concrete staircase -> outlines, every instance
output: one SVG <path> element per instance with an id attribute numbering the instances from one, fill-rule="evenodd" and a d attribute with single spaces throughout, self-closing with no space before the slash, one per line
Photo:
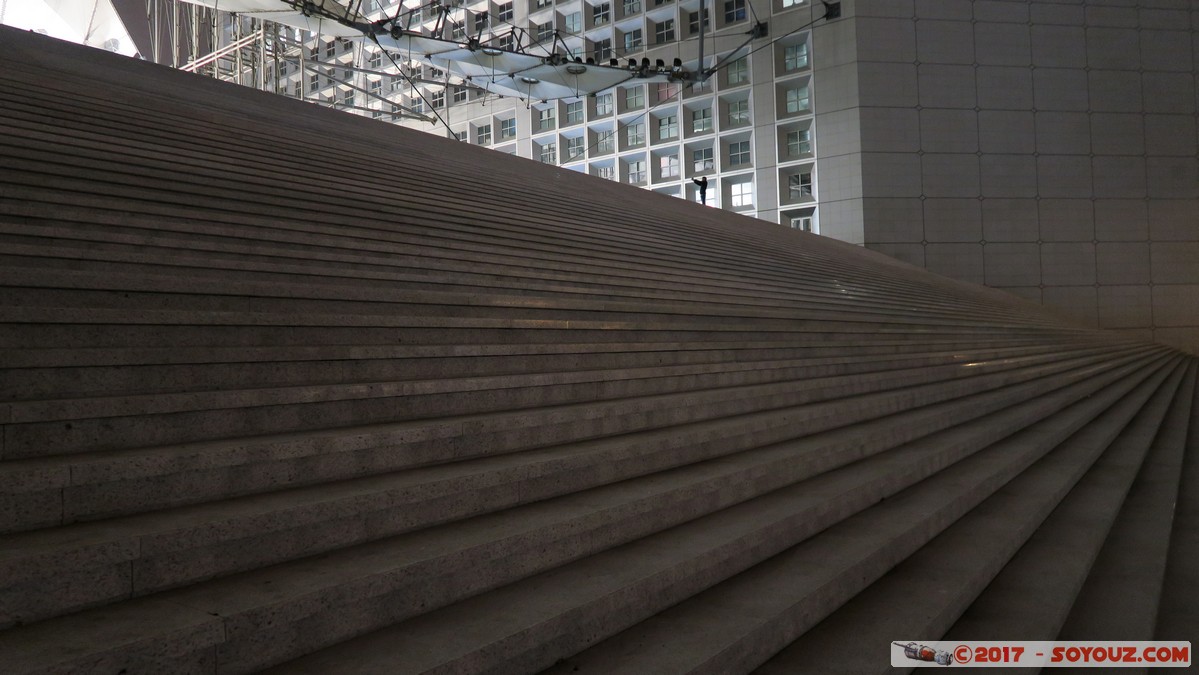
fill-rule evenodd
<path id="1" fill-rule="evenodd" d="M 891 640 L 906 636 L 988 639 L 1191 639 L 1199 633 L 1199 437 L 1194 357 L 1077 326 L 1010 296 L 927 274 L 856 247 L 497 153 L 0 27 L 0 673 L 490 672 L 495 673 L 884 672 Z"/>

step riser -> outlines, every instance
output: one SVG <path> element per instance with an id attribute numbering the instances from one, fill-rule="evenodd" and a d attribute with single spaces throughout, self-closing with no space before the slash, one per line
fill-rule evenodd
<path id="1" fill-rule="evenodd" d="M 478 394 L 382 397 L 372 391 L 346 391 L 353 399 L 306 404 L 266 405 L 215 395 L 193 395 L 176 402 L 156 398 L 107 401 L 79 409 L 68 404 L 54 405 L 13 404 L 10 423 L 4 426 L 4 446 L 0 458 L 14 459 L 169 444 L 200 440 L 368 424 L 453 414 L 460 405 L 494 406 L 490 410 L 562 404 L 543 389 L 516 389 L 509 391 Z M 948 377 L 968 378 L 1029 363 L 1052 362 L 1053 355 L 983 364 L 967 371 L 955 366 L 883 373 L 869 379 L 853 377 L 817 388 L 803 382 L 749 386 L 745 388 L 666 396 L 632 405 L 640 422 L 604 426 L 612 431 L 589 430 L 573 438 L 638 430 L 654 424 L 675 424 L 758 410 L 766 398 L 778 401 L 772 408 L 893 387 L 918 385 Z M 572 408 L 580 425 L 594 424 L 597 414 L 619 419 L 621 405 L 612 404 L 603 407 L 594 405 Z M 158 414 L 142 409 L 132 416 L 125 412 L 144 406 L 185 408 L 204 404 L 217 409 Z M 492 400 L 508 393 L 517 403 L 492 404 Z M 574 400 L 595 385 L 574 386 Z M 526 447 L 565 441 L 568 437 L 529 443 Z M 310 400 L 324 392 L 314 390 L 297 395 Z M 529 422 L 546 417 L 546 413 L 531 410 Z M 40 417 L 49 421 L 18 423 L 23 419 Z M 660 413 L 655 406 L 669 408 Z M 564 413 L 549 413 L 560 418 Z"/>
<path id="2" fill-rule="evenodd" d="M 501 454 L 576 440 L 613 435 L 612 424 L 638 422 L 641 429 L 687 423 L 694 419 L 668 420 L 633 411 L 628 417 L 612 416 L 562 422 L 547 421 L 536 427 L 521 427 L 511 431 L 474 429 L 468 444 L 462 436 L 440 436 L 424 441 L 411 440 L 397 445 L 372 436 L 357 438 L 339 448 L 332 439 L 311 448 L 320 454 L 294 455 L 305 446 L 266 447 L 255 449 L 255 458 L 238 451 L 235 463 L 213 467 L 214 457 L 192 459 L 148 457 L 143 461 L 72 468 L 70 480 L 75 484 L 44 489 L 28 488 L 9 497 L 14 518 L 33 516 L 34 521 L 17 521 L 3 525 L 15 531 L 44 523 L 51 515 L 61 513 L 65 522 L 101 516 L 143 511 L 343 478 L 379 473 L 430 463 Z M 1061 372 L 1069 368 L 1059 363 L 1028 370 L 1010 372 L 875 395 L 865 400 L 829 403 L 785 414 L 788 437 L 825 430 L 908 409 Z M 770 409 L 782 403 L 785 397 L 777 396 L 756 404 Z M 695 409 L 682 405 L 669 411 L 677 415 Z M 754 437 L 754 443 L 767 442 L 759 430 Z M 130 470 L 150 473 L 139 479 Z M 725 409 L 720 417 L 741 412 Z M 283 453 L 270 458 L 258 452 Z M 1087 360 L 1072 365 L 1085 369 Z M 537 442 L 529 441 L 534 429 Z"/>
<path id="3" fill-rule="evenodd" d="M 781 380 L 793 373 L 795 377 L 812 377 L 949 363 L 959 360 L 947 354 L 896 359 L 875 358 L 851 365 L 844 356 L 829 360 L 830 365 L 815 363 L 810 352 L 797 350 L 774 350 L 768 358 L 752 358 L 757 351 L 633 352 L 482 357 L 358 359 L 315 361 L 268 360 L 264 362 L 203 363 L 182 365 L 135 365 L 0 369 L 0 399 L 34 400 L 61 397 L 68 391 L 72 398 L 102 395 L 115 396 L 151 392 L 223 390 L 306 385 L 476 377 L 538 373 L 564 374 L 576 371 L 616 369 L 621 371 L 705 365 L 703 375 L 739 370 L 733 364 L 746 363 L 741 369 L 772 369 Z M 971 360 L 987 360 L 1002 356 L 1020 356 L 1050 351 L 1045 348 L 989 350 L 976 348 L 970 355 Z M 651 371 L 637 377 L 658 377 L 665 374 Z M 722 383 L 701 386 L 729 386 Z"/>
<path id="4" fill-rule="evenodd" d="M 193 545 L 174 543 L 165 538 L 145 539 L 126 550 L 130 560 L 81 570 L 77 562 L 48 559 L 30 560 L 23 569 L 9 567 L 3 570 L 5 578 L 26 580 L 0 595 L 0 621 L 18 616 L 27 622 L 133 595 L 142 595 L 215 576 L 248 569 L 392 535 L 417 528 L 543 499 L 752 448 L 752 442 L 765 443 L 777 440 L 770 435 L 750 434 L 748 429 L 733 428 L 720 435 L 708 431 L 697 438 L 672 437 L 670 448 L 618 447 L 609 452 L 584 456 L 570 463 L 555 462 L 540 471 L 534 466 L 488 478 L 472 476 L 462 484 L 437 485 L 435 491 L 382 493 L 369 502 L 358 499 L 332 511 L 350 515 L 339 518 L 308 516 L 309 522 L 288 526 L 279 524 L 279 516 L 263 521 L 268 530 L 255 533 L 253 521 L 233 528 L 253 536 L 236 536 L 204 545 L 201 539 L 217 537 L 215 531 L 205 531 Z M 1027 398 L 1032 389 L 1025 387 L 967 405 L 948 407 L 928 416 L 916 414 L 854 435 L 842 434 L 796 456 L 786 455 L 772 464 L 764 476 L 760 467 L 745 475 L 738 474 L 716 490 L 718 502 L 679 504 L 669 513 L 701 514 L 837 467 Z M 89 596 L 75 591 L 62 597 L 34 597 L 31 590 L 46 587 L 45 576 L 63 580 L 77 577 L 89 579 Z M 1035 410 L 972 443 L 993 442 L 1064 405 L 1065 401 Z M 1089 395 L 1112 380 L 1112 376 L 1101 375 L 1080 384 L 1075 397 Z M 750 493 L 740 492 L 740 485 L 755 487 Z M 194 537 L 184 533 L 183 543 Z"/>

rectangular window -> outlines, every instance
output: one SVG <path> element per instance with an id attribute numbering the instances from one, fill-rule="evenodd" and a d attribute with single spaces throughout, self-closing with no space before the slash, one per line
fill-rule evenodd
<path id="1" fill-rule="evenodd" d="M 556 142 L 548 142 L 541 146 L 540 151 L 540 161 L 549 164 L 557 164 Z"/>
<path id="2" fill-rule="evenodd" d="M 644 106 L 644 91 L 639 85 L 625 90 L 625 108 L 630 110 L 633 109 L 638 109 Z"/>
<path id="3" fill-rule="evenodd" d="M 577 101 L 566 104 L 566 123 L 571 124 L 582 123 L 584 116 L 583 101 Z"/>
<path id="4" fill-rule="evenodd" d="M 634 29 L 624 33 L 624 49 L 626 53 L 634 51 L 640 50 L 642 46 L 642 29 Z"/>
<path id="5" fill-rule="evenodd" d="M 712 130 L 712 113 L 711 108 L 702 108 L 704 109 L 692 110 L 691 115 L 693 132 L 698 133 Z"/>
<path id="6" fill-rule="evenodd" d="M 511 139 L 517 137 L 517 122 L 515 118 L 511 118 L 509 119 L 502 119 L 499 123 L 499 132 L 501 140 Z"/>
<path id="7" fill-rule="evenodd" d="M 343 105 L 350 106 L 354 104 L 354 90 L 346 90 L 342 92 L 342 101 Z"/>
<path id="8" fill-rule="evenodd" d="M 806 232 L 812 232 L 812 217 L 808 216 L 790 217 L 790 227 Z"/>
<path id="9" fill-rule="evenodd" d="M 575 138 L 567 138 L 565 149 L 565 161 L 571 161 L 582 158 L 585 153 L 585 140 L 582 136 Z"/>
<path id="10" fill-rule="evenodd" d="M 729 144 L 729 162 L 732 167 L 742 166 L 750 164 L 751 158 L 750 144 L 748 140 L 747 141 L 733 142 Z"/>
<path id="11" fill-rule="evenodd" d="M 456 103 L 462 103 L 467 101 L 469 97 L 469 90 L 465 87 L 453 87 L 453 101 Z"/>
<path id="12" fill-rule="evenodd" d="M 674 99 L 681 93 L 681 85 L 676 83 L 664 82 L 656 84 L 656 93 L 658 103 L 664 103 Z"/>
<path id="13" fill-rule="evenodd" d="M 474 16 L 474 32 L 479 33 L 486 29 L 488 22 L 488 15 L 481 13 Z"/>
<path id="14" fill-rule="evenodd" d="M 605 2 L 600 4 L 593 5 L 592 8 L 593 24 L 597 26 L 607 24 L 610 20 L 610 3 Z"/>
<path id="15" fill-rule="evenodd" d="M 555 111 L 554 107 L 537 110 L 538 126 L 539 131 L 551 130 L 555 128 Z"/>
<path id="16" fill-rule="evenodd" d="M 727 71 L 727 80 L 729 85 L 735 85 L 744 83 L 749 80 L 749 71 L 747 57 L 742 57 L 728 64 Z"/>
<path id="17" fill-rule="evenodd" d="M 547 7 L 553 4 L 553 0 L 536 0 L 535 6 L 539 9 L 542 8 Z"/>
<path id="18" fill-rule="evenodd" d="M 477 143 L 480 145 L 487 145 L 491 143 L 491 124 L 481 125 L 477 128 Z"/>
<path id="19" fill-rule="evenodd" d="M 645 123 L 637 123 L 626 126 L 626 140 L 628 146 L 637 146 L 645 144 Z"/>
<path id="20" fill-rule="evenodd" d="M 701 31 L 700 16 L 700 12 L 690 12 L 688 15 L 688 26 L 689 34 L 694 35 Z M 707 9 L 703 9 L 704 27 L 706 27 L 711 19 Z"/>
<path id="21" fill-rule="evenodd" d="M 808 50 L 806 42 L 801 44 L 788 46 L 784 48 L 784 66 L 785 70 L 790 71 L 808 67 Z"/>
<path id="22" fill-rule="evenodd" d="M 729 124 L 732 126 L 749 124 L 749 104 L 748 100 L 730 102 L 729 107 Z"/>
<path id="23" fill-rule="evenodd" d="M 808 172 L 798 174 L 789 176 L 789 192 L 792 199 L 798 199 L 807 198 L 812 196 L 812 174 Z"/>
<path id="24" fill-rule="evenodd" d="M 658 121 L 658 131 L 660 140 L 665 140 L 677 137 L 678 131 L 678 125 L 676 116 L 661 117 Z"/>
<path id="25" fill-rule="evenodd" d="M 372 94 L 379 95 L 381 91 L 382 87 L 382 82 L 378 80 L 371 80 L 368 86 L 369 90 Z"/>
<path id="26" fill-rule="evenodd" d="M 640 160 L 629 162 L 629 183 L 641 183 L 646 181 L 646 165 L 644 161 Z"/>
<path id="27" fill-rule="evenodd" d="M 578 33 L 582 31 L 582 17 L 581 12 L 573 12 L 564 16 L 564 24 L 565 30 L 574 33 Z"/>
<path id="28" fill-rule="evenodd" d="M 369 64 L 371 68 L 380 68 L 382 65 L 383 55 L 380 50 L 375 50 L 370 53 L 369 60 Z"/>
<path id="29" fill-rule="evenodd" d="M 540 42 L 550 40 L 554 37 L 554 26 L 552 21 L 536 25 L 535 29 L 536 39 Z"/>
<path id="30" fill-rule="evenodd" d="M 431 103 L 434 108 L 441 108 L 445 106 L 445 100 L 446 98 L 444 90 L 438 90 L 431 93 L 430 99 Z"/>
<path id="31" fill-rule="evenodd" d="M 675 177 L 679 176 L 679 159 L 677 155 L 667 155 L 659 158 L 661 176 L 664 178 Z"/>
<path id="32" fill-rule="evenodd" d="M 612 58 L 612 46 L 611 39 L 606 38 L 604 39 L 596 40 L 594 43 L 594 49 L 593 51 L 595 60 L 602 63 Z"/>
<path id="33" fill-rule="evenodd" d="M 598 177 L 608 180 L 616 180 L 615 166 L 602 166 L 597 168 L 597 173 Z"/>
<path id="34" fill-rule="evenodd" d="M 507 2 L 497 5 L 496 12 L 497 18 L 501 21 L 511 21 L 513 18 L 513 2 Z"/>
<path id="35" fill-rule="evenodd" d="M 713 170 L 714 166 L 713 152 L 712 148 L 703 148 L 692 151 L 693 171 L 697 173 Z"/>
<path id="36" fill-rule="evenodd" d="M 809 87 L 805 85 L 804 86 L 786 90 L 786 113 L 794 113 L 803 112 L 810 109 Z"/>
<path id="37" fill-rule="evenodd" d="M 747 181 L 745 182 L 733 183 L 730 187 L 731 205 L 734 207 L 753 207 L 752 183 Z"/>
<path id="38" fill-rule="evenodd" d="M 503 50 L 512 51 L 514 47 L 514 36 L 510 33 L 506 33 L 498 37 L 497 43 L 497 47 Z"/>
<path id="39" fill-rule="evenodd" d="M 609 130 L 607 131 L 600 132 L 597 142 L 597 153 L 610 153 L 614 151 L 615 147 L 615 132 Z"/>
<path id="40" fill-rule="evenodd" d="M 454 136 L 457 141 L 463 142 L 467 140 L 468 132 L 466 131 L 455 131 Z"/>
<path id="41" fill-rule="evenodd" d="M 316 74 L 311 74 L 309 80 L 309 88 L 312 92 L 320 89 L 320 77 Z"/>
<path id="42" fill-rule="evenodd" d="M 639 13 L 641 10 L 641 5 L 640 0 L 624 0 L 623 5 L 623 11 L 626 16 Z"/>
<path id="43" fill-rule="evenodd" d="M 330 42 L 325 45 L 325 57 L 330 58 L 334 57 L 336 52 L 336 42 Z"/>
<path id="44" fill-rule="evenodd" d="M 466 36 L 466 25 L 459 21 L 452 22 L 451 39 L 456 40 L 465 40 Z"/>
<path id="45" fill-rule="evenodd" d="M 674 19 L 668 19 L 654 24 L 655 32 L 655 40 L 656 44 L 663 44 L 675 41 L 674 23 Z"/>
<path id="46" fill-rule="evenodd" d="M 801 130 L 788 132 L 786 137 L 787 145 L 787 155 L 790 157 L 797 157 L 811 155 L 811 131 L 807 129 Z"/>
<path id="47" fill-rule="evenodd" d="M 611 115 L 613 108 L 613 99 L 612 94 L 601 94 L 596 96 L 596 112 L 597 116 L 602 116 Z"/>
<path id="48" fill-rule="evenodd" d="M 746 19 L 746 0 L 726 0 L 724 3 L 724 16 L 726 24 Z"/>
<path id="49" fill-rule="evenodd" d="M 804 4 L 805 0 L 782 0 L 782 6 L 784 9 L 797 6 Z"/>

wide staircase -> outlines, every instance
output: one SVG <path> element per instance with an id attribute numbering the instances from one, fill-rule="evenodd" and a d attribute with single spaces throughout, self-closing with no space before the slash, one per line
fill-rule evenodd
<path id="1" fill-rule="evenodd" d="M 893 639 L 1192 639 L 1199 634 L 1199 437 L 1194 356 L 1083 327 L 997 291 L 947 280 L 843 243 L 484 149 L 0 27 L 0 673 L 748 673 L 883 673 Z"/>

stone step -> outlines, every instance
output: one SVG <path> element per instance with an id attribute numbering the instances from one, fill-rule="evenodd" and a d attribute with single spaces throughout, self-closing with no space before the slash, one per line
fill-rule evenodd
<path id="1" fill-rule="evenodd" d="M 1160 424 L 1149 455 L 1128 492 L 1062 628 L 1055 637 L 1059 640 L 1153 640 L 1174 518 L 1174 509 L 1192 418 L 1197 362 L 1192 358 L 1189 371 L 1176 394 L 1168 415 Z"/>
<path id="2" fill-rule="evenodd" d="M 945 640 L 991 639 L 982 636 L 1002 635 L 1011 640 L 1055 640 L 1059 634 L 1118 515 L 1135 473 L 1116 484 L 1097 486 L 1092 493 L 1054 512 L 945 634 Z M 1176 445 L 1185 441 L 1185 420 L 1191 413 L 1190 392 L 1164 400 L 1166 421 L 1155 424 L 1146 422 L 1133 431 L 1153 452 L 1151 462 L 1177 451 Z M 1128 598 L 1124 607 L 1132 609 L 1139 601 L 1151 603 L 1152 608 L 1140 607 L 1130 619 L 1151 620 L 1156 612 L 1156 598 Z M 1130 587 L 1116 586 L 1104 590 L 1114 598 L 1110 602 L 1121 603 L 1113 596 L 1136 592 Z M 1136 629 L 1137 634 L 1153 633 L 1151 627 Z M 1160 470 L 1150 464 L 1149 478 Z M 1146 576 L 1153 577 L 1154 571 L 1144 570 Z M 1105 639 L 1100 634 L 1085 639 Z M 1132 465 L 1134 470 L 1141 464 L 1139 459 Z M 1189 379 L 1186 386 L 1194 388 Z"/>
<path id="3" fill-rule="evenodd" d="M 818 673 L 853 675 L 890 672 L 891 642 L 897 639 L 939 640 L 1016 553 L 1053 510 L 1103 509 L 1109 496 L 1117 505 L 1154 439 L 1144 431 L 1162 423 L 1182 380 L 1186 364 L 1175 362 L 1172 373 L 1165 367 L 1107 413 L 1125 426 L 1122 432 L 1058 505 L 1058 492 L 1044 492 L 1045 478 L 1021 475 L 910 557 L 767 661 L 756 673 L 763 675 Z M 1097 636 L 1061 639 L 1101 639 Z"/>
<path id="4" fill-rule="evenodd" d="M 189 127 L 181 127 L 175 126 L 153 146 L 156 153 L 162 154 L 162 143 L 170 141 L 177 142 L 178 134 L 190 132 L 198 134 L 195 141 L 188 143 L 182 147 L 193 147 L 196 142 L 211 144 L 211 140 L 205 136 L 202 132 L 194 131 Z M 457 183 L 462 183 L 462 169 L 467 167 L 455 167 L 450 159 L 450 162 L 438 163 L 425 169 L 437 172 L 441 164 L 445 164 L 444 175 L 437 176 L 439 183 L 444 181 L 447 186 L 452 186 Z M 305 205 L 317 209 L 322 209 L 331 200 L 342 198 L 349 186 L 337 186 L 337 191 L 331 191 L 327 194 L 319 194 L 310 202 Z M 265 166 L 271 166 L 267 160 L 275 158 L 271 155 L 277 156 L 282 153 L 265 153 L 255 158 L 256 162 L 247 162 L 243 151 L 236 155 L 237 167 L 256 166 L 266 162 Z M 537 223 L 537 233 L 543 233 L 548 230 L 554 230 L 557 225 L 551 221 Z M 808 261 L 816 265 L 815 269 L 821 272 L 834 272 L 835 270 L 826 268 L 826 263 L 818 259 Z M 648 234 L 643 230 L 634 230 L 626 233 L 635 239 L 653 235 Z M 289 206 L 293 205 L 297 198 L 304 199 L 306 195 L 298 195 L 293 191 L 287 195 Z M 94 137 L 94 125 L 90 124 L 80 132 Z M 760 267 L 765 261 L 760 258 L 754 258 L 746 262 Z M 910 293 L 907 297 L 909 301 L 930 302 L 928 298 L 917 299 Z M 64 114 L 74 117 L 79 116 L 78 105 L 70 111 Z M 63 130 L 58 125 L 47 130 L 61 136 Z M 595 224 L 600 227 L 610 226 L 612 220 L 606 219 Z M 794 275 L 788 270 L 785 278 L 790 282 L 794 283 Z M 726 264 L 729 251 L 725 249 L 720 249 Z M 869 275 L 873 270 L 867 268 L 855 270 Z M 133 111 L 122 111 L 120 117 L 124 122 L 125 116 Z M 574 236 L 580 236 L 577 229 L 572 232 L 568 230 L 563 230 Z M 182 161 L 181 164 L 191 166 L 195 161 Z M 262 192 L 259 186 L 254 193 L 256 198 Z M 174 122 L 173 115 L 168 115 L 163 118 Z M 309 186 L 318 191 L 322 189 L 320 185 Z M 669 243 L 677 248 L 678 244 L 677 240 L 673 240 Z M 581 231 L 584 233 L 590 232 L 594 229 L 590 227 Z M 561 248 L 560 242 L 554 242 L 554 248 Z M 146 129 L 139 129 L 139 133 L 144 134 Z M 578 216 L 584 216 L 586 212 L 579 212 Z M 39 115 L 43 116 L 47 113 L 42 110 Z M 111 154 L 111 148 L 106 148 L 107 153 Z M 396 195 L 389 195 L 392 201 Z M 279 167 L 285 171 L 290 168 Z M 221 194 L 227 195 L 228 189 Z M 528 185 L 522 185 L 527 191 Z M 562 206 L 569 209 L 569 204 Z M 261 133 L 261 129 L 253 130 Z M 306 146 L 303 151 L 309 151 Z M 361 205 L 360 201 L 354 205 Z M 63 142 L 60 138 L 57 142 Z M 462 187 L 468 187 L 464 183 Z M 698 213 L 704 213 L 701 209 Z M 484 214 L 479 213 L 476 217 Z M 172 187 L 178 185 L 173 183 Z M 381 206 L 386 208 L 386 204 Z M 635 253 L 640 251 L 634 250 Z"/>
<path id="5" fill-rule="evenodd" d="M 986 414 L 997 414 L 991 428 L 1012 432 L 1146 366 L 1140 361 L 1115 369 L 1107 368 L 1052 392 L 1041 382 L 1019 384 L 800 438 L 788 438 L 788 429 L 771 430 L 763 420 L 689 432 L 672 429 L 658 439 L 612 439 L 450 464 L 265 495 L 0 538 L 0 578 L 12 580 L 10 587 L 0 592 L 0 623 L 36 620 L 68 611 L 317 553 L 473 515 L 703 461 L 720 467 L 720 456 L 766 455 L 775 472 L 763 478 L 761 469 L 741 468 L 731 458 L 723 461 L 743 478 L 725 480 L 723 484 L 758 484 L 799 472 L 818 473 Z M 87 579 L 90 584 L 69 584 L 70 579 Z"/>
<path id="6" fill-rule="evenodd" d="M 154 446 L 211 439 L 234 438 L 251 434 L 274 434 L 437 417 L 455 409 L 459 401 L 447 400 L 447 393 L 465 389 L 458 399 L 469 410 L 473 398 L 488 397 L 472 390 L 478 383 L 428 382 L 425 393 L 414 383 L 374 383 L 94 398 L 0 403 L 0 418 L 5 422 L 2 458 L 15 459 Z M 491 394 L 500 410 L 542 408 L 515 413 L 532 420 L 553 417 L 556 423 L 611 418 L 607 433 L 622 433 L 644 427 L 662 409 L 675 411 L 661 414 L 675 423 L 748 412 L 753 404 L 769 399 L 777 401 L 776 407 L 882 389 L 914 386 L 949 379 L 970 379 L 980 374 L 1039 367 L 1059 359 L 1102 359 L 1122 352 L 1086 349 L 1052 354 L 976 362 L 967 368 L 960 365 L 882 371 L 867 382 L 850 375 L 742 385 L 730 382 L 719 388 L 661 394 L 628 392 L 624 401 L 571 402 L 570 389 L 503 387 L 505 381 L 520 383 L 520 377 L 500 376 Z M 631 415 L 645 419 L 639 422 L 618 424 L 618 420 Z M 602 432 L 597 429 L 579 429 L 588 436 Z"/>
<path id="7" fill-rule="evenodd" d="M 748 631 L 778 603 L 791 598 L 776 583 L 747 594 L 720 592 L 716 601 L 696 602 L 707 589 L 750 568 L 749 577 L 759 577 L 789 561 L 783 586 L 810 579 L 813 589 L 841 591 L 825 601 L 835 607 L 948 524 L 1123 397 L 1142 376 L 1134 375 L 992 445 L 963 443 L 985 429 L 990 418 L 937 434 L 686 524 L 527 579 L 283 665 L 278 672 L 321 672 L 339 661 L 360 672 L 378 671 L 386 659 L 395 672 L 531 672 L 550 666 L 603 639 L 644 621 L 648 627 L 683 606 L 699 606 L 686 622 L 672 624 L 666 633 L 687 643 L 682 649 L 662 648 L 660 639 L 634 640 L 658 658 L 671 659 L 706 653 L 702 643 L 735 637 L 701 630 L 703 619 L 738 616 L 737 631 Z M 857 475 L 873 486 L 846 505 L 824 490 L 823 481 L 853 480 Z M 601 665 L 595 672 L 688 672 L 689 667 L 665 666 L 659 661 L 654 667 Z M 715 668 L 711 672 L 738 672 L 738 667 Z"/>
<path id="8" fill-rule="evenodd" d="M 806 286 L 801 276 L 789 291 L 764 289 L 744 290 L 722 286 L 616 277 L 611 270 L 584 278 L 578 270 L 554 280 L 538 280 L 539 272 L 526 266 L 496 265 L 506 259 L 491 256 L 491 271 L 480 269 L 479 263 L 451 265 L 445 272 L 427 258 L 412 266 L 399 268 L 393 256 L 378 256 L 378 265 L 322 264 L 320 252 L 304 251 L 304 257 L 284 258 L 228 253 L 229 243 L 216 253 L 162 246 L 163 235 L 156 233 L 143 237 L 153 244 L 108 244 L 91 242 L 69 245 L 64 239 L 80 236 L 74 227 L 51 237 L 0 236 L 6 254 L 0 260 L 22 275 L 13 278 L 37 281 L 33 267 L 47 275 L 86 271 L 107 279 L 138 274 L 265 283 L 285 281 L 300 289 L 322 285 L 345 289 L 363 288 L 368 292 L 385 283 L 403 283 L 406 291 L 472 292 L 481 287 L 508 294 L 547 294 L 551 297 L 594 296 L 647 299 L 704 305 L 716 303 L 758 308 L 801 307 L 813 308 L 847 306 L 852 312 L 868 308 L 875 313 L 899 315 L 903 311 L 875 296 L 857 293 L 832 298 Z M 979 307 L 965 315 L 962 305 L 923 304 L 929 316 L 985 318 L 999 316 Z M 0 223 L 0 232 L 21 231 L 26 228 Z"/>
<path id="9" fill-rule="evenodd" d="M 965 349 L 939 350 L 918 349 L 919 345 L 864 347 L 860 349 L 739 345 L 720 349 L 718 344 L 695 345 L 676 343 L 660 346 L 649 344 L 602 345 L 593 343 L 559 345 L 470 345 L 450 347 L 332 346 L 324 348 L 94 349 L 82 351 L 54 349 L 5 351 L 5 367 L 0 369 L 0 400 L 34 400 L 57 397 L 69 391 L 74 399 L 93 396 L 332 384 L 369 381 L 394 381 L 548 373 L 565 374 L 619 369 L 630 373 L 652 368 L 684 371 L 701 367 L 710 372 L 749 370 L 776 363 L 777 367 L 814 367 L 817 374 L 831 374 L 837 369 L 895 368 L 905 363 L 960 361 L 1041 354 L 1059 348 L 1053 345 L 1017 346 L 962 345 Z"/>
<path id="10" fill-rule="evenodd" d="M 898 356 L 893 354 L 813 358 L 800 348 L 758 359 L 744 359 L 745 350 L 679 351 L 597 351 L 549 355 L 521 354 L 514 348 L 501 356 L 396 357 L 403 349 L 356 350 L 364 356 L 374 351 L 373 358 L 336 358 L 353 350 L 330 350 L 318 359 L 299 361 L 278 357 L 291 350 L 251 350 L 258 360 L 232 352 L 233 359 L 215 363 L 210 357 L 221 350 L 199 354 L 198 362 L 132 366 L 126 365 L 16 368 L 14 362 L 48 356 L 29 352 L 18 354 L 0 370 L 0 401 L 39 401 L 62 398 L 68 392 L 70 399 L 243 390 L 264 391 L 279 388 L 379 385 L 408 387 L 413 395 L 437 389 L 446 393 L 466 388 L 479 390 L 560 385 L 574 382 L 661 381 L 684 390 L 754 383 L 1031 356 L 1058 351 L 1060 347 L 1041 345 L 1033 347 L 914 352 Z M 168 358 L 183 360 L 187 356 L 173 353 Z M 643 393 L 662 393 L 652 387 Z M 601 390 L 596 398 L 607 398 Z"/>
<path id="11" fill-rule="evenodd" d="M 658 397 L 667 404 L 651 415 L 646 401 L 630 399 L 604 403 L 401 423 L 174 446 L 103 452 L 4 462 L 0 490 L 10 521 L 2 524 L 6 532 L 106 516 L 126 514 L 398 470 L 422 465 L 498 455 L 593 438 L 660 429 L 653 444 L 675 437 L 695 444 L 728 434 L 710 435 L 721 418 L 733 416 L 726 428 L 760 437 L 770 429 L 782 429 L 794 436 L 825 430 L 1031 380 L 1063 383 L 1162 352 L 1152 349 L 1113 357 L 1093 356 L 983 374 L 975 366 L 968 377 L 913 386 L 911 379 L 890 383 L 877 379 L 865 389 L 860 382 L 847 389 L 819 388 L 819 380 L 790 395 L 765 392 L 762 401 L 738 396 L 714 401 L 712 392 L 688 396 Z"/>
<path id="12" fill-rule="evenodd" d="M 946 480 L 944 467 L 977 451 L 979 434 L 1002 433 L 984 418 L 864 459 L 614 549 L 603 550 L 693 516 L 695 504 L 681 508 L 644 511 L 619 507 L 626 499 L 646 499 L 645 487 L 658 484 L 653 476 L 372 543 L 10 630 L 0 637 L 0 670 L 21 674 L 34 662 L 61 668 L 114 658 L 133 670 L 150 658 L 161 669 L 216 662 L 220 672 L 249 672 L 581 557 L 578 562 L 446 609 L 459 619 L 447 621 L 437 611 L 418 623 L 441 626 L 462 639 L 477 637 L 480 623 L 515 631 L 527 620 L 509 613 L 500 625 L 475 606 L 481 603 L 508 605 L 514 596 L 528 599 L 519 609 L 556 615 L 535 620 L 540 631 L 593 631 L 577 612 L 598 610 L 609 621 L 647 615 L 695 592 L 917 482 Z M 1145 370 L 1138 368 L 1045 422 L 1035 424 L 1005 442 L 1020 451 L 989 451 L 1003 467 L 996 476 L 1019 471 L 1022 457 L 1045 451 L 1118 399 Z M 777 471 L 804 471 L 803 462 L 785 461 L 757 475 L 765 481 Z M 617 519 L 570 525 L 560 519 L 607 512 Z M 400 623 L 406 641 L 432 641 L 433 635 Z M 154 620 L 164 602 L 174 605 L 181 616 Z M 547 592 L 559 599 L 547 604 L 531 601 Z M 199 650 L 174 662 L 158 659 Z M 521 629 L 520 643 L 533 637 Z M 197 631 L 209 641 L 200 648 Z M 149 642 L 151 654 L 137 653 Z M 461 632 L 449 627 L 462 619 Z M 98 631 L 104 643 L 92 642 Z M 985 465 L 988 476 L 998 469 Z"/>
<path id="13" fill-rule="evenodd" d="M 1199 590 L 1199 565 L 1194 564 L 1199 558 L 1199 382 L 1192 393 L 1193 405 L 1177 497 L 1174 509 L 1173 525 L 1154 636 L 1158 640 L 1194 641 L 1199 632 Z"/>

